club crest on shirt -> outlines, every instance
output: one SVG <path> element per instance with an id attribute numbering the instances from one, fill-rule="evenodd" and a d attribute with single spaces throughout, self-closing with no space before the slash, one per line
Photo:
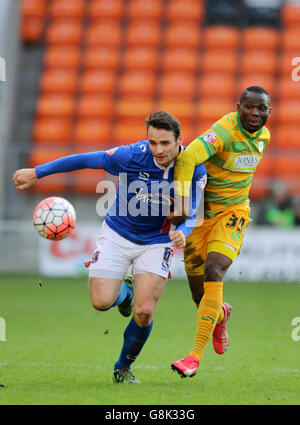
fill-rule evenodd
<path id="1" fill-rule="evenodd" d="M 116 147 L 117 148 L 113 148 L 106 151 L 106 152 L 109 156 L 113 155 L 118 148 Z"/>
<path id="2" fill-rule="evenodd" d="M 217 140 L 217 136 L 216 133 L 212 132 L 210 132 L 206 133 L 203 137 L 203 140 L 207 143 L 213 143 Z"/>
<path id="3" fill-rule="evenodd" d="M 262 141 L 261 140 L 258 144 L 258 150 L 260 153 L 263 152 L 264 146 L 264 142 Z"/>
<path id="4" fill-rule="evenodd" d="M 91 262 L 93 264 L 97 262 L 99 257 L 100 251 L 99 252 L 98 250 L 94 252 Z"/>

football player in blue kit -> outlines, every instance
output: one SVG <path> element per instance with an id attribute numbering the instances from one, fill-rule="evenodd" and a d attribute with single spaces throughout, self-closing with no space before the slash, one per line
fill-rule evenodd
<path id="1" fill-rule="evenodd" d="M 174 246 L 178 248 L 184 248 L 185 240 L 195 226 L 197 210 L 206 181 L 206 170 L 203 164 L 198 165 L 195 169 L 191 187 L 190 206 L 190 216 L 176 227 L 168 221 L 174 195 L 173 181 L 175 160 L 182 150 L 183 137 L 178 119 L 164 110 L 152 112 L 146 119 L 147 139 L 106 151 L 100 151 L 67 156 L 33 168 L 17 170 L 14 175 L 13 180 L 18 190 L 27 189 L 39 179 L 52 174 L 88 168 L 105 170 L 112 175 L 119 176 L 119 183 L 115 199 L 108 211 L 102 225 L 95 252 L 89 266 L 89 291 L 92 304 L 97 310 L 105 311 L 117 305 L 121 314 L 128 317 L 133 312 L 133 316 L 125 330 L 122 350 L 114 366 L 113 383 L 139 383 L 131 371 L 131 366 L 149 337 L 153 324 L 153 316 L 158 301 L 164 290 L 169 271 Z M 124 276 L 131 265 L 133 276 Z"/>

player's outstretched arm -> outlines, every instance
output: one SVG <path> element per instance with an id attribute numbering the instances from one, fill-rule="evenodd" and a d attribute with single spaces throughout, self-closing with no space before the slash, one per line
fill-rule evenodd
<path id="1" fill-rule="evenodd" d="M 180 230 L 172 230 L 174 231 L 170 231 L 169 234 L 170 239 L 174 242 L 174 246 L 177 248 L 184 248 L 185 244 L 185 237 L 184 233 Z"/>
<path id="2" fill-rule="evenodd" d="M 15 172 L 13 176 L 13 181 L 15 185 L 17 190 L 24 190 L 30 188 L 38 179 L 35 168 L 28 168 L 26 169 L 20 169 Z"/>

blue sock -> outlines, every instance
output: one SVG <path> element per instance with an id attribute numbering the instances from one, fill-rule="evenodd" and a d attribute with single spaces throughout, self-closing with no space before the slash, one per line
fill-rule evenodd
<path id="1" fill-rule="evenodd" d="M 129 302 L 131 299 L 133 294 L 131 288 L 126 284 L 122 283 L 120 289 L 119 293 L 116 300 L 115 301 L 110 307 L 102 311 L 106 311 L 113 307 L 120 305 L 122 302 L 127 301 Z"/>
<path id="2" fill-rule="evenodd" d="M 119 358 L 115 364 L 114 371 L 122 367 L 130 368 L 131 363 L 134 361 L 142 349 L 150 334 L 152 329 L 153 320 L 149 326 L 143 327 L 137 325 L 133 318 L 132 318 L 124 332 L 124 340 L 122 349 Z"/>

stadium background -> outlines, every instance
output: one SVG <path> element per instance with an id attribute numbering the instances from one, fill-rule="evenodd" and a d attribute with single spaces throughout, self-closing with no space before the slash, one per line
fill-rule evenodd
<path id="1" fill-rule="evenodd" d="M 88 257 L 94 245 L 94 229 L 100 226 L 96 211 L 96 185 L 99 180 L 110 177 L 99 171 L 88 171 L 52 176 L 37 183 L 30 192 L 16 193 L 11 181 L 14 170 L 39 164 L 66 154 L 109 148 L 145 138 L 144 118 L 152 110 L 162 108 L 174 113 L 181 121 L 186 144 L 226 112 L 235 110 L 241 91 L 249 85 L 261 85 L 271 93 L 273 110 L 269 122 L 271 143 L 255 175 L 250 195 L 254 221 L 246 237 L 252 239 L 248 246 L 255 261 L 255 225 L 272 226 L 272 238 L 260 227 L 261 253 L 258 277 L 279 276 L 296 279 L 299 274 L 294 263 L 299 237 L 296 226 L 300 224 L 300 149 L 299 145 L 300 85 L 297 59 L 300 55 L 300 2 L 257 1 L 133 0 L 34 0 L 10 1 L 2 0 L 1 5 L 1 27 L 0 56 L 6 60 L 6 82 L 1 82 L 0 199 L 0 271 L 39 271 L 51 255 L 50 244 L 39 239 L 32 229 L 31 218 L 33 208 L 41 198 L 54 194 L 64 196 L 74 204 L 78 216 L 77 239 L 65 241 L 63 253 L 64 265 L 76 246 L 77 257 L 72 260 L 78 274 L 83 260 Z M 243 267 L 240 260 L 241 269 L 234 269 L 232 277 L 247 276 L 247 266 Z M 271 267 L 266 267 L 268 257 L 273 260 Z M 53 262 L 45 267 L 53 271 Z"/>
<path id="2" fill-rule="evenodd" d="M 157 369 L 156 355 L 146 350 L 139 371 L 142 380 L 152 373 L 157 384 L 144 400 L 135 392 L 135 402 L 170 403 L 274 403 L 298 403 L 299 375 L 297 346 L 290 337 L 292 317 L 299 316 L 297 297 L 300 272 L 300 178 L 300 74 L 295 59 L 300 57 L 300 1 L 254 0 L 45 0 L 0 0 L 0 57 L 5 59 L 0 62 L 0 162 L 0 256 L 1 317 L 7 320 L 8 342 L 1 345 L 4 357 L 0 364 L 0 378 L 28 390 L 23 394 L 11 392 L 6 402 L 100 403 L 89 393 L 82 393 L 90 384 L 79 391 L 78 398 L 68 393 L 70 382 L 85 381 L 84 370 L 98 392 L 98 365 L 89 365 L 88 352 L 101 358 L 103 347 L 94 348 L 96 319 L 90 310 L 85 278 L 76 280 L 67 278 L 53 279 L 42 276 L 86 276 L 82 261 L 89 259 L 101 221 L 96 212 L 96 184 L 101 179 L 111 178 L 100 170 L 68 173 L 43 179 L 29 191 L 18 193 L 11 182 L 15 169 L 36 165 L 66 154 L 109 148 L 145 138 L 144 118 L 152 110 L 162 108 L 174 113 L 181 121 L 187 144 L 224 113 L 235 110 L 241 91 L 249 85 L 261 85 L 271 93 L 273 109 L 269 123 L 271 142 L 254 178 L 250 195 L 254 221 L 247 231 L 243 251 L 226 277 L 228 289 L 236 309 L 231 328 L 234 337 L 231 354 L 214 370 L 218 378 L 217 387 L 212 387 L 210 371 L 215 365 L 208 354 L 199 381 L 189 382 L 190 389 L 182 392 L 176 380 L 161 394 L 161 380 L 169 381 L 168 363 L 183 354 L 178 340 L 187 350 L 192 340 L 195 318 L 191 316 L 191 302 L 185 281 L 176 281 L 159 303 L 160 334 L 154 333 L 153 338 L 162 348 L 167 334 L 170 347 L 177 346 L 172 359 L 165 353 L 163 370 Z M 42 240 L 32 228 L 32 212 L 39 200 L 51 195 L 63 196 L 72 202 L 77 212 L 77 227 L 74 235 L 59 243 Z M 109 337 L 116 340 L 105 346 L 104 370 L 110 380 L 112 359 L 123 328 L 116 312 L 102 316 L 101 326 L 107 330 L 115 326 Z M 131 403 L 132 399 L 124 392 L 116 399 L 104 384 L 102 403 Z M 56 383 L 57 376 L 49 373 L 58 367 L 64 386 L 54 385 L 50 392 L 44 366 Z M 184 277 L 181 253 L 177 253 L 172 277 Z M 189 321 L 178 324 L 173 346 L 171 322 L 176 323 L 178 308 Z M 220 391 L 229 375 L 234 379 L 231 398 Z M 204 395 L 199 386 L 205 379 L 207 394 L 215 394 L 215 398 Z M 36 292 L 40 277 L 44 288 L 46 292 Z M 247 333 L 240 325 L 247 319 Z M 78 355 L 79 369 L 72 366 Z M 277 370 L 272 369 L 275 352 Z M 280 309 L 281 321 L 276 320 Z M 241 371 L 248 371 L 247 379 Z"/>

